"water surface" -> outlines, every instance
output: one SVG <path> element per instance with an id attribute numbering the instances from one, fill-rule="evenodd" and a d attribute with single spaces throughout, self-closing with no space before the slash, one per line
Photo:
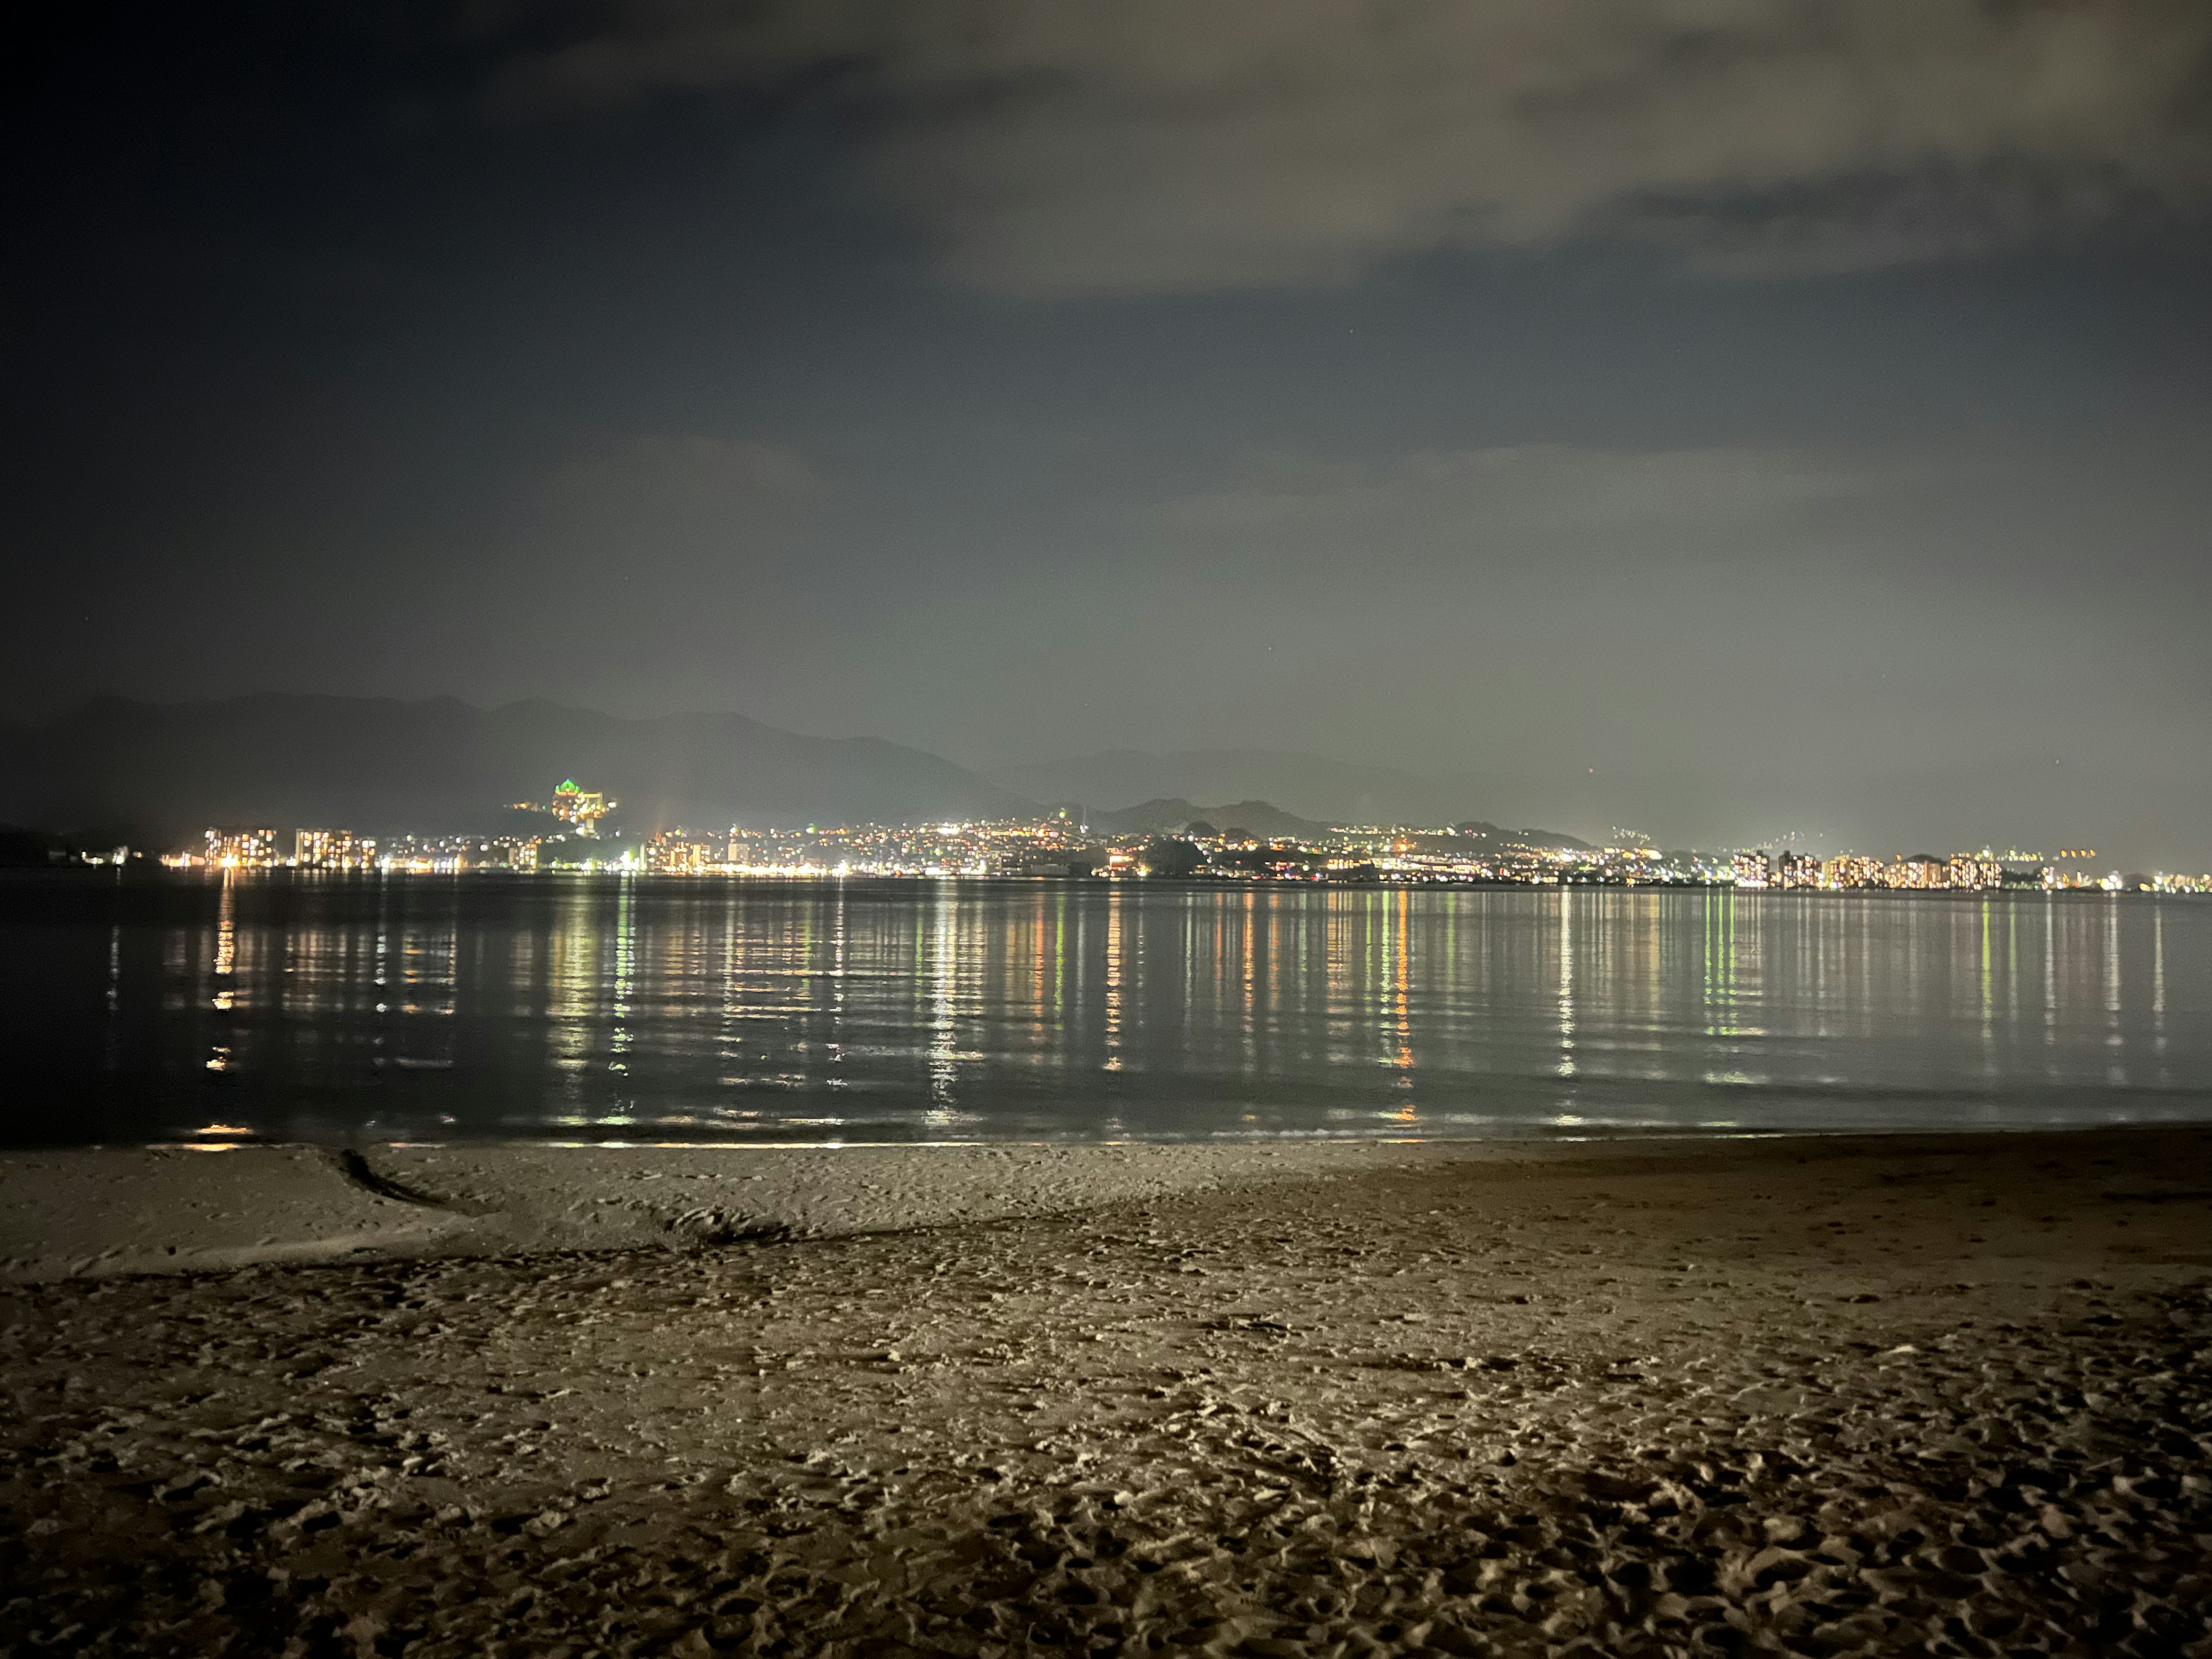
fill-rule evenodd
<path id="1" fill-rule="evenodd" d="M 0 999 L 11 1066 L 0 1139 L 19 1145 L 255 1136 L 328 1140 L 499 1137 L 795 1140 L 1519 1133 L 1602 1128 L 1809 1129 L 1993 1127 L 2212 1118 L 2212 902 L 2142 896 L 1738 895 L 1721 890 L 1279 888 L 1095 882 L 811 882 L 637 877 L 123 876 L 86 871 L 0 878 Z"/>

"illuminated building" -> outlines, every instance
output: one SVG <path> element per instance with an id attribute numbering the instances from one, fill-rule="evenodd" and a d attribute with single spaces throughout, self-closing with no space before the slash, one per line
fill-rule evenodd
<path id="1" fill-rule="evenodd" d="M 680 828 L 656 832 L 647 842 L 644 851 L 645 867 L 656 872 L 699 874 L 717 868 L 721 861 L 716 858 L 716 848 Z"/>
<path id="2" fill-rule="evenodd" d="M 1827 861 L 1822 868 L 1822 884 L 1832 889 L 1848 889 L 1881 886 L 1884 884 L 1884 866 L 1880 860 L 1863 855 L 1844 854 Z"/>
<path id="3" fill-rule="evenodd" d="M 1778 856 L 1774 884 L 1786 890 L 1816 889 L 1820 884 L 1820 866 L 1818 860 L 1808 854 L 1784 851 Z"/>
<path id="4" fill-rule="evenodd" d="M 302 829 L 295 832 L 294 863 L 301 867 L 352 871 L 370 868 L 375 860 L 376 842 L 372 838 L 355 837 L 349 830 Z"/>
<path id="5" fill-rule="evenodd" d="M 1741 852 L 1735 856 L 1732 866 L 1735 886 L 1747 889 L 1763 889 L 1770 885 L 1770 872 L 1768 855 L 1762 850 Z"/>
<path id="6" fill-rule="evenodd" d="M 205 853 L 204 861 L 209 867 L 231 868 L 271 868 L 277 861 L 276 852 L 276 836 L 274 828 L 210 828 L 205 831 Z"/>
<path id="7" fill-rule="evenodd" d="M 548 812 L 572 828 L 579 836 L 597 836 L 599 821 L 615 810 L 620 804 L 601 793 L 586 791 L 571 777 L 557 786 L 550 802 L 515 802 L 515 810 Z"/>
<path id="8" fill-rule="evenodd" d="M 1946 874 L 1948 885 L 1953 888 L 1970 890 L 1997 888 L 2002 884 L 2004 873 L 2002 862 L 1985 854 L 1957 854 L 1949 860 Z"/>
<path id="9" fill-rule="evenodd" d="M 552 804 L 553 815 L 571 824 L 581 836 L 597 836 L 599 821 L 618 805 L 601 793 L 583 791 L 573 778 L 563 781 L 556 790 Z"/>
<path id="10" fill-rule="evenodd" d="M 1907 856 L 1891 864 L 1885 872 L 1886 884 L 1894 888 L 1911 890 L 1936 890 L 1947 886 L 1949 868 L 1948 862 L 1932 854 L 1922 854 Z"/>
<path id="11" fill-rule="evenodd" d="M 374 859 L 372 866 L 387 872 L 452 874 L 485 871 L 528 872 L 537 868 L 538 842 L 527 837 L 441 836 L 399 836 L 384 842 Z"/>

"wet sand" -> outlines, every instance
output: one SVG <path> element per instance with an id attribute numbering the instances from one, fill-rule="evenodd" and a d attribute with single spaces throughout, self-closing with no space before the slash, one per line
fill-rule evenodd
<path id="1" fill-rule="evenodd" d="M 313 1655 L 1711 1652 L 2212 1655 L 2212 1131 L 2163 1129 L 2045 1136 L 1393 1149 L 1010 1149 L 934 1164 L 830 1154 L 748 1165 L 732 1152 L 457 1154 L 266 1155 L 286 1225 L 259 1224 L 250 1152 L 167 1168 L 106 1154 L 0 1164 L 5 1253 L 0 1642 L 17 1652 Z M 74 1204 L 77 1233 L 42 1243 L 36 1228 Z"/>

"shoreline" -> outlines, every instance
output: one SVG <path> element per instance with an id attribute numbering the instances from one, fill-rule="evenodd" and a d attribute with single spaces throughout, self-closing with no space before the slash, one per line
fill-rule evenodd
<path id="1" fill-rule="evenodd" d="M 0 1152 L 0 1282 L 228 1270 L 254 1266 L 663 1248 L 685 1249 L 769 1238 L 831 1237 L 1073 1213 L 1116 1203 L 1301 1181 L 1344 1179 L 1394 1168 L 1572 1164 L 1578 1160 L 1722 1158 L 1731 1148 L 1802 1146 L 1832 1158 L 1857 1149 L 1911 1158 L 2043 1139 L 2069 1146 L 2190 1133 L 2203 1125 L 2155 1123 L 1925 1131 L 1622 1131 L 1490 1137 L 875 1143 L 544 1142 L 390 1142 L 336 1147 L 295 1143 L 200 1142 Z"/>
<path id="2" fill-rule="evenodd" d="M 154 1182 L 253 1170 L 246 1194 L 300 1176 L 309 1218 L 334 1188 L 381 1231 L 352 1255 L 136 1274 L 112 1257 L 95 1277 L 1 1284 L 0 1576 L 26 1589 L 0 1607 L 0 1644 L 104 1655 L 708 1656 L 738 1651 L 884 1656 L 1524 1654 L 2212 1652 L 2203 1544 L 2212 1518 L 2212 1127 L 2041 1133 L 1317 1149 L 1323 1157 L 1172 1161 L 1190 1149 L 998 1150 L 975 1158 L 842 1149 L 699 1176 L 697 1153 L 364 1156 L 378 1195 L 315 1152 L 150 1159 Z M 810 1226 L 672 1227 L 704 1192 L 740 1224 L 783 1206 Z M 202 1188 L 194 1225 L 214 1227 L 229 1198 Z"/>

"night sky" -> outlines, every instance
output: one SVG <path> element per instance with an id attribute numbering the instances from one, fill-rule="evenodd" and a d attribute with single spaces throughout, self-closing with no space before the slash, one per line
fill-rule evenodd
<path id="1" fill-rule="evenodd" d="M 10 572 L 0 710 L 37 717 L 101 691 L 172 699 L 272 690 L 565 701 L 623 714 L 728 708 L 810 733 L 881 735 L 988 768 L 1115 748 L 1284 748 L 1480 779 L 1484 817 L 1722 845 L 1802 831 L 1827 844 L 2108 844 L 2145 866 L 2212 866 L 2212 6 L 2178 3 L 1205 0 L 216 4 L 50 5 L 10 20 L 0 525 Z"/>

